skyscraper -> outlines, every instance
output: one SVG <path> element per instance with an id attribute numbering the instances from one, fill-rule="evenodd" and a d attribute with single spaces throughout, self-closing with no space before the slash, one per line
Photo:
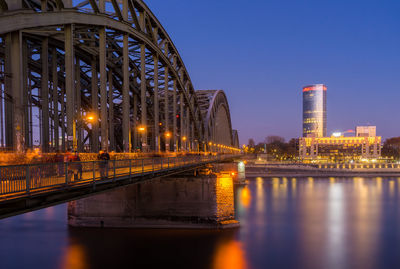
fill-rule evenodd
<path id="1" fill-rule="evenodd" d="M 327 118 L 326 113 L 326 95 L 327 87 L 322 84 L 315 84 L 303 88 L 303 137 L 311 136 L 320 137 L 326 137 L 327 131 L 327 127 L 326 122 Z"/>

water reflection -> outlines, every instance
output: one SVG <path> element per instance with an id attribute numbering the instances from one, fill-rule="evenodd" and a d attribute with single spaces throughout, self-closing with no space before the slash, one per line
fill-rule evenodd
<path id="1" fill-rule="evenodd" d="M 236 217 L 241 223 L 240 229 L 219 231 L 183 230 L 82 229 L 66 228 L 66 209 L 64 205 L 0 221 L 0 268 L 161 268 L 165 267 L 182 268 L 292 268 L 301 269 L 326 268 L 330 269 L 343 268 L 400 268 L 400 256 L 397 251 L 400 247 L 400 194 L 400 178 L 260 178 L 250 179 L 248 185 L 235 188 Z M 220 181 L 221 190 L 231 183 Z"/>
<path id="2" fill-rule="evenodd" d="M 244 208 L 248 208 L 250 206 L 251 200 L 251 193 L 248 187 L 246 185 L 245 187 L 241 189 L 240 200 L 241 204 Z"/>
<path id="3" fill-rule="evenodd" d="M 86 256 L 87 254 L 83 246 L 78 244 L 73 244 L 73 243 L 67 247 L 65 251 L 64 258 L 63 258 L 61 263 L 60 268 L 65 269 L 83 269 L 90 268 L 89 265 L 86 260 Z"/>
<path id="4" fill-rule="evenodd" d="M 221 244 L 217 246 L 213 265 L 213 269 L 244 269 L 248 268 L 247 263 L 242 245 L 242 243 L 234 240 L 232 240 L 225 242 L 221 242 Z"/>

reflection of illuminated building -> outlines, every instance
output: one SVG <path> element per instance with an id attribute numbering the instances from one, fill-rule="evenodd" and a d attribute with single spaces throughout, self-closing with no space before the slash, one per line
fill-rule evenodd
<path id="1" fill-rule="evenodd" d="M 318 84 L 314 85 L 303 87 L 303 137 L 311 136 L 320 137 L 325 137 L 327 132 L 326 119 L 326 95 L 327 87 L 322 84 Z"/>
<path id="2" fill-rule="evenodd" d="M 304 137 L 299 139 L 299 155 L 301 159 L 306 160 L 336 161 L 343 160 L 375 159 L 381 157 L 381 137 L 373 136 L 375 137 L 342 137 Z"/>
<path id="3" fill-rule="evenodd" d="M 242 204 L 244 208 L 248 208 L 250 206 L 251 198 L 251 194 L 249 189 L 246 185 L 242 190 L 240 195 L 240 199 L 241 203 Z"/>

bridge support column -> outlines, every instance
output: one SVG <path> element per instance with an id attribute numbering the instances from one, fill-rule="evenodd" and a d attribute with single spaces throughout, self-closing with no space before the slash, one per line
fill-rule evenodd
<path id="1" fill-rule="evenodd" d="M 194 123 L 192 122 L 191 126 L 190 124 L 191 140 L 191 144 L 192 146 L 190 147 L 194 148 L 192 149 L 198 151 L 198 142 L 197 140 L 197 145 L 196 145 L 194 133 Z"/>
<path id="2" fill-rule="evenodd" d="M 76 86 L 75 90 L 76 104 L 76 109 L 75 107 L 77 130 L 76 129 L 77 137 L 77 144 L 75 145 L 74 146 L 78 152 L 82 152 L 83 149 L 82 136 L 83 121 L 81 105 L 81 78 L 80 74 L 81 70 L 80 65 L 80 59 L 76 58 L 75 68 Z"/>
<path id="3" fill-rule="evenodd" d="M 65 104 L 65 85 L 62 85 L 61 92 L 61 128 L 62 146 L 62 151 L 66 152 L 66 143 L 65 136 L 66 132 L 65 125 L 65 113 L 66 109 Z"/>
<path id="4" fill-rule="evenodd" d="M 10 149 L 12 149 L 17 152 L 24 152 L 24 136 L 23 132 L 24 128 L 24 119 L 23 96 L 23 75 L 22 68 L 23 64 L 22 53 L 22 34 L 19 30 L 11 33 L 6 36 L 6 48 L 5 71 L 9 75 L 5 82 L 5 95 L 9 97 L 5 99 L 5 106 L 6 146 Z"/>
<path id="5" fill-rule="evenodd" d="M 59 103 L 58 88 L 58 80 L 57 59 L 57 51 L 55 47 L 52 50 L 52 77 L 53 83 L 52 87 L 53 95 L 53 109 L 54 129 L 54 146 L 56 151 L 60 149 L 59 146 L 59 114 L 58 107 Z"/>
<path id="6" fill-rule="evenodd" d="M 176 118 L 177 112 L 177 78 L 173 78 L 173 128 L 172 137 L 173 151 L 176 152 L 177 150 L 177 116 Z M 175 62 L 175 57 L 174 59 L 174 64 Z"/>
<path id="7" fill-rule="evenodd" d="M 164 121 L 165 131 L 164 135 L 165 141 L 165 150 L 168 152 L 170 149 L 170 136 L 169 131 L 170 133 L 169 126 L 169 72 L 168 67 L 164 67 Z"/>
<path id="8" fill-rule="evenodd" d="M 48 83 L 49 79 L 48 52 L 48 37 L 42 39 L 41 64 L 42 71 L 41 76 L 41 95 L 40 93 L 41 101 L 41 106 L 42 128 L 41 133 L 42 135 L 41 140 L 41 144 L 42 152 L 49 152 L 49 90 Z"/>
<path id="9" fill-rule="evenodd" d="M 74 58 L 73 35 L 73 25 L 64 25 L 65 43 L 65 76 L 66 98 L 67 128 L 67 145 L 68 149 L 72 149 L 75 144 L 76 146 L 76 125 L 74 112 L 75 110 L 75 104 L 74 91 L 75 87 L 74 64 Z"/>
<path id="10" fill-rule="evenodd" d="M 108 136 L 108 126 L 107 93 L 107 81 L 106 58 L 106 38 L 105 27 L 101 27 L 99 30 L 99 59 L 100 81 L 100 89 L 101 115 L 100 119 L 101 127 L 101 150 L 108 150 L 108 143 L 109 145 Z M 103 3 L 104 5 L 104 0 Z"/>
<path id="11" fill-rule="evenodd" d="M 128 186 L 90 197 L 68 203 L 68 221 L 70 226 L 85 227 L 130 228 L 178 228 L 217 229 L 238 227 L 239 223 L 235 220 L 234 205 L 233 178 L 229 177 L 204 176 L 195 176 L 188 173 L 182 175 L 166 177 Z"/>
<path id="12" fill-rule="evenodd" d="M 30 143 L 29 120 L 29 105 L 28 105 L 31 99 L 28 97 L 30 97 L 28 91 L 28 74 L 30 71 L 28 65 L 28 47 L 27 42 L 25 38 L 23 38 L 22 41 L 22 69 L 23 73 L 22 84 L 22 98 L 23 98 L 22 102 L 24 117 L 23 115 L 24 121 L 23 125 L 24 143 L 25 149 L 30 148 L 32 148 L 32 144 Z"/>
<path id="13" fill-rule="evenodd" d="M 146 65 L 145 44 L 141 44 L 140 47 L 140 68 L 141 73 L 140 77 L 141 99 L 141 124 L 144 128 L 144 131 L 141 131 L 140 135 L 141 137 L 141 147 L 143 152 L 147 152 L 148 150 L 147 139 L 148 128 L 147 121 L 147 103 L 146 92 L 146 69 L 145 71 Z"/>
<path id="14" fill-rule="evenodd" d="M 135 150 L 139 148 L 140 148 L 139 143 L 140 142 L 139 139 L 137 130 L 138 122 L 138 95 L 135 93 L 133 93 L 133 121 L 132 125 L 133 141 L 133 146 Z"/>
<path id="15" fill-rule="evenodd" d="M 185 129 L 187 139 L 186 142 L 186 146 L 188 151 L 191 151 L 192 149 L 190 145 L 193 138 L 192 137 L 190 134 L 189 130 L 190 126 L 190 115 L 189 106 L 187 106 L 186 109 L 186 117 L 185 115 L 186 125 L 185 123 L 186 131 Z"/>
<path id="16" fill-rule="evenodd" d="M 129 83 L 129 51 L 128 34 L 124 34 L 123 37 L 123 91 L 122 96 L 123 94 L 122 111 L 122 124 L 123 152 L 131 152 L 130 125 L 130 106 Z"/>
<path id="17" fill-rule="evenodd" d="M 186 139 L 184 129 L 185 131 L 184 122 L 184 104 L 183 95 L 184 94 L 180 93 L 180 129 L 180 151 L 185 151 L 185 146 L 184 146 Z"/>
<path id="18" fill-rule="evenodd" d="M 109 83 L 108 92 L 109 112 L 109 117 L 108 115 L 109 121 L 109 131 L 110 147 L 110 151 L 115 151 L 115 144 L 114 125 L 114 105 L 113 86 L 113 72 L 111 68 L 110 67 L 108 74 L 108 79 Z"/>
<path id="19" fill-rule="evenodd" d="M 98 152 L 99 150 L 98 146 L 99 142 L 98 123 L 99 118 L 98 103 L 98 76 L 96 63 L 96 59 L 94 57 L 91 62 L 91 94 L 92 107 L 92 111 L 96 116 L 96 118 L 92 123 L 91 147 L 91 151 L 94 152 Z"/>
<path id="20" fill-rule="evenodd" d="M 154 55 L 154 103 L 154 135 L 153 133 L 154 139 L 154 150 L 157 152 L 161 151 L 160 150 L 160 145 L 159 124 L 159 100 L 158 102 L 159 96 L 159 76 L 158 71 L 159 73 L 158 66 L 159 62 L 158 59 L 158 55 Z"/>

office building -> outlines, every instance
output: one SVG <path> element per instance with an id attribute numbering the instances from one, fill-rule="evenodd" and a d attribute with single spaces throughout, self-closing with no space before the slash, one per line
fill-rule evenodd
<path id="1" fill-rule="evenodd" d="M 356 129 L 356 137 L 375 137 L 376 135 L 376 126 L 357 126 Z"/>
<path id="2" fill-rule="evenodd" d="M 299 139 L 299 157 L 304 161 L 317 160 L 323 162 L 336 162 L 357 161 L 363 159 L 378 159 L 381 155 L 381 137 L 375 136 L 336 137 L 332 136 L 333 137 L 303 137 Z"/>
<path id="3" fill-rule="evenodd" d="M 327 124 L 326 101 L 327 87 L 322 84 L 315 84 L 303 88 L 303 137 L 326 137 L 327 133 Z"/>

